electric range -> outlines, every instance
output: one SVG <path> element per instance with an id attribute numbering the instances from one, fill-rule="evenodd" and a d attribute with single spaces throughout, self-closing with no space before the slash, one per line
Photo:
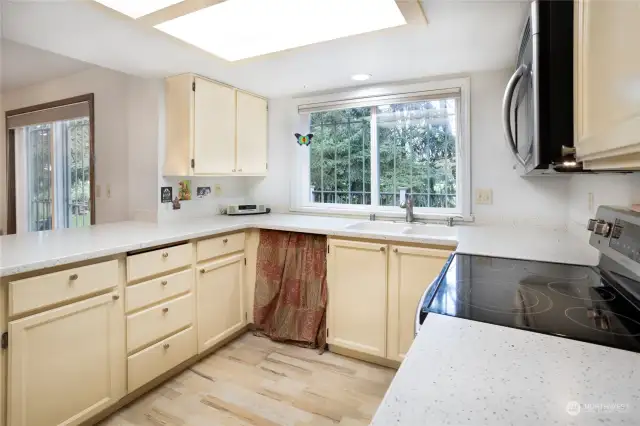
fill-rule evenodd
<path id="1" fill-rule="evenodd" d="M 460 254 L 456 254 L 448 261 L 439 277 L 426 291 L 417 315 L 420 325 L 430 312 L 558 336 L 640 353 L 640 215 L 629 210 L 610 207 L 601 207 L 595 220 L 589 221 L 590 243 L 600 251 L 600 263 L 595 267 Z"/>

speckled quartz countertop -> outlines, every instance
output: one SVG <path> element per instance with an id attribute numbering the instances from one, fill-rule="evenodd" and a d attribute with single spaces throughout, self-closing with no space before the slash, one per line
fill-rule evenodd
<path id="1" fill-rule="evenodd" d="M 597 252 L 581 240 L 567 232 L 533 228 L 462 225 L 448 229 L 453 233 L 447 236 L 409 235 L 391 232 L 357 231 L 346 227 L 364 220 L 358 219 L 286 214 L 270 214 L 257 216 L 217 216 L 178 223 L 123 222 L 93 226 L 86 228 L 29 233 L 0 237 L 0 277 L 162 245 L 251 228 L 259 228 L 361 238 L 381 239 L 439 245 L 457 245 L 457 252 L 578 264 L 597 264 Z"/>
<path id="2" fill-rule="evenodd" d="M 429 314 L 392 383 L 370 426 L 474 425 L 516 425 L 520 426 L 561 425 L 640 425 L 640 354 L 537 333 L 435 314 Z"/>

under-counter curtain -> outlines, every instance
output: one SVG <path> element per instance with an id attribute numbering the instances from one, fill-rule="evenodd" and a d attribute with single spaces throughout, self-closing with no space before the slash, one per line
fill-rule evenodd
<path id="1" fill-rule="evenodd" d="M 326 236 L 266 230 L 261 230 L 257 258 L 257 264 L 254 309 L 254 322 L 258 330 L 274 340 L 292 342 L 306 346 L 324 348 L 326 343 L 327 269 Z"/>

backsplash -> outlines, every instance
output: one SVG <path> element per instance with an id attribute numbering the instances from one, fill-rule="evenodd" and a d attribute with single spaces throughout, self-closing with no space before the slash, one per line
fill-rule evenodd
<path id="1" fill-rule="evenodd" d="M 173 210 L 171 203 L 160 203 L 160 188 L 157 195 L 159 205 L 158 218 L 158 222 L 163 222 L 210 216 L 216 215 L 220 214 L 220 208 L 225 207 L 229 204 L 238 203 L 244 203 L 249 201 L 247 195 L 249 191 L 247 179 L 235 177 L 227 178 L 213 178 L 193 177 L 189 178 L 171 177 L 165 177 L 160 180 L 160 187 L 171 186 L 174 199 L 179 193 L 179 182 L 183 180 L 191 180 L 191 187 L 192 199 L 188 201 L 181 201 L 181 208 L 178 210 Z M 197 191 L 197 187 L 210 187 L 211 193 L 201 198 L 198 198 Z"/>

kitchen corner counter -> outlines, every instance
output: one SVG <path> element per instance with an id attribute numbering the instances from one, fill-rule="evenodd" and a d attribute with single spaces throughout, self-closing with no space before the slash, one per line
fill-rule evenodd
<path id="1" fill-rule="evenodd" d="M 435 314 L 429 314 L 390 387 L 370 426 L 410 425 L 462 425 L 579 425 L 584 426 L 608 424 L 640 425 L 640 354 L 532 332 Z"/>
<path id="2" fill-rule="evenodd" d="M 183 223 L 166 223 L 126 222 L 98 225 L 84 228 L 37 232 L 0 237 L 0 277 L 123 253 L 183 241 L 252 228 L 258 228 L 358 238 L 376 239 L 437 245 L 457 246 L 457 251 L 464 253 L 539 260 L 544 261 L 592 265 L 597 263 L 597 252 L 578 238 L 567 232 L 542 229 L 470 225 L 454 226 L 453 237 L 435 237 L 366 231 L 350 230 L 346 226 L 364 221 L 359 219 L 287 214 L 268 214 L 270 215 L 231 217 L 223 216 L 191 220 Z"/>

